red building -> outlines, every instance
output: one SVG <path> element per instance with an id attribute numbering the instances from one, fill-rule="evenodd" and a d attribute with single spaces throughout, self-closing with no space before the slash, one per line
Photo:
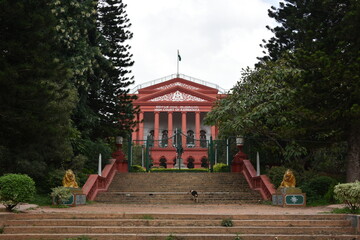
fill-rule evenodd
<path id="1" fill-rule="evenodd" d="M 150 154 L 154 166 L 163 166 L 172 169 L 176 161 L 176 152 L 175 143 L 180 140 L 184 151 L 182 157 L 184 165 L 190 168 L 195 168 L 206 167 L 208 163 L 208 142 L 211 136 L 214 141 L 217 137 L 217 126 L 205 126 L 202 121 L 206 115 L 211 109 L 217 99 L 225 96 L 225 91 L 215 84 L 210 83 L 180 74 L 181 75 L 173 75 L 137 86 L 133 91 L 139 98 L 133 102 L 134 106 L 139 106 L 141 112 L 135 117 L 141 122 L 132 136 L 134 143 L 142 144 L 148 138 L 152 140 L 152 146 Z M 176 130 L 182 133 L 176 137 Z"/>

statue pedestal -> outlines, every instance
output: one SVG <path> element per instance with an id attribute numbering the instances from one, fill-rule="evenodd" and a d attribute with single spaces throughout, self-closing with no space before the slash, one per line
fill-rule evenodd
<path id="1" fill-rule="evenodd" d="M 174 165 L 174 169 L 179 169 L 179 163 L 180 165 L 180 169 L 187 169 L 187 167 L 183 164 L 183 160 L 181 157 L 180 159 L 176 159 L 176 164 Z"/>
<path id="2" fill-rule="evenodd" d="M 81 188 L 69 188 L 72 194 L 69 200 L 65 202 L 61 203 L 64 205 L 70 206 L 85 205 L 86 203 L 86 195 L 84 194 L 83 193 Z M 58 204 L 56 203 L 53 198 L 53 205 L 54 205 Z"/>
<path id="3" fill-rule="evenodd" d="M 277 189 L 276 193 L 272 195 L 272 203 L 273 205 L 277 205 L 285 207 L 305 207 L 306 205 L 306 193 L 302 193 L 302 191 L 300 188 L 292 187 L 282 187 Z"/>

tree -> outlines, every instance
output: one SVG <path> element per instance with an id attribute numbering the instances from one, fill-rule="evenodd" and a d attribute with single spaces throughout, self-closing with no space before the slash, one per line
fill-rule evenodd
<path id="1" fill-rule="evenodd" d="M 297 160 L 299 162 L 307 152 L 306 146 L 311 145 L 304 142 L 300 143 L 297 141 L 286 141 L 289 139 L 302 139 L 304 134 L 308 131 L 305 127 L 298 127 L 303 124 L 304 114 L 303 109 L 295 104 L 296 93 L 295 89 L 292 89 L 287 82 L 293 81 L 301 76 L 302 72 L 289 66 L 289 64 L 284 60 L 274 62 L 270 62 L 255 70 L 247 69 L 243 70 L 242 77 L 242 82 L 238 82 L 236 86 L 232 89 L 232 93 L 225 98 L 218 101 L 216 106 L 207 116 L 205 120 L 207 124 L 215 125 L 219 126 L 222 135 L 227 136 L 242 135 L 247 138 L 260 139 L 266 139 L 266 141 L 262 141 L 261 147 L 269 149 L 273 152 L 280 152 L 284 160 L 288 162 Z"/>
<path id="2" fill-rule="evenodd" d="M 360 180 L 360 96 L 359 92 L 360 86 L 360 41 L 360 34 L 356 29 L 360 29 L 360 2 L 355 0 L 304 1 L 296 0 L 290 0 L 280 3 L 280 8 L 272 8 L 268 14 L 281 25 L 272 29 L 275 35 L 264 45 L 269 54 L 261 59 L 262 63 L 268 60 L 275 60 L 281 57 L 285 52 L 291 52 L 294 57 L 291 62 L 293 66 L 304 71 L 304 78 L 289 83 L 297 92 L 296 104 L 301 105 L 309 114 L 309 125 L 318 126 L 317 135 L 324 140 L 340 141 L 345 140 L 348 144 L 347 181 Z"/>
<path id="3" fill-rule="evenodd" d="M 127 87 L 134 81 L 127 77 L 133 63 L 128 45 L 122 45 L 133 36 L 127 29 L 130 25 L 124 10 L 125 4 L 113 2 L 108 3 L 115 6 L 114 11 L 109 8 L 101 14 L 96 10 L 109 5 L 98 5 L 98 1 L 89 0 L 45 1 L 24 0 L 12 1 L 0 1 L 1 10 L 0 15 L 0 91 L 0 173 L 17 172 L 26 173 L 41 183 L 46 183 L 46 175 L 59 169 L 75 166 L 80 170 L 84 165 L 93 166 L 84 160 L 86 156 L 90 162 L 98 149 L 105 156 L 110 156 L 109 138 L 118 134 L 124 135 L 129 132 L 133 124 L 132 96 L 127 95 Z"/>
<path id="4" fill-rule="evenodd" d="M 42 179 L 42 183 L 49 168 L 55 168 L 61 166 L 62 160 L 72 157 L 72 151 L 69 139 L 72 130 L 70 118 L 76 99 L 74 88 L 68 83 L 69 75 L 68 69 L 57 58 L 58 47 L 54 44 L 56 22 L 47 1 L 6 1 L 1 1 L 0 24 L 0 34 L 2 39 L 0 43 L 0 154 L 1 173 L 14 172 L 15 171 L 28 174 L 37 180 Z"/>
<path id="5" fill-rule="evenodd" d="M 26 175 L 20 174 L 7 174 L 0 177 L 0 203 L 6 206 L 6 209 L 10 211 L 16 207 L 19 203 L 23 203 L 32 200 L 36 191 L 35 187 L 35 183 L 32 178 Z"/>
<path id="6" fill-rule="evenodd" d="M 125 10 L 127 5 L 120 0 L 102 0 L 99 4 L 99 15 L 98 19 L 100 32 L 102 37 L 100 43 L 103 56 L 102 61 L 99 61 L 102 68 L 100 79 L 99 91 L 92 91 L 92 99 L 100 118 L 100 124 L 95 133 L 103 137 L 119 135 L 127 136 L 136 123 L 133 119 L 136 112 L 131 101 L 137 97 L 128 95 L 128 86 L 134 83 L 133 77 L 129 77 L 132 71 L 128 69 L 135 63 L 131 60 L 132 56 L 129 51 L 131 46 L 126 43 L 134 36 L 129 29 L 131 25 Z"/>

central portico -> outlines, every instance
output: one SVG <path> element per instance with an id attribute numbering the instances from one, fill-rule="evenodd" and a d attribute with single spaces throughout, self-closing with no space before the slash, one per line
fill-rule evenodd
<path id="1" fill-rule="evenodd" d="M 172 75 L 167 77 L 140 85 L 134 91 L 138 98 L 132 103 L 140 108 L 140 112 L 136 117 L 140 122 L 133 133 L 132 138 L 135 144 L 143 144 L 143 140 L 149 139 L 153 139 L 150 155 L 153 161 L 153 166 L 163 166 L 169 168 L 173 168 L 176 157 L 175 143 L 181 141 L 184 152 L 182 156 L 183 162 L 188 168 L 208 167 L 208 142 L 211 136 L 214 141 L 217 137 L 217 130 L 216 126 L 207 126 L 203 124 L 203 120 L 208 112 L 211 111 L 213 105 L 217 99 L 225 96 L 224 91 L 217 85 L 183 75 Z M 176 131 L 183 133 L 176 138 Z"/>

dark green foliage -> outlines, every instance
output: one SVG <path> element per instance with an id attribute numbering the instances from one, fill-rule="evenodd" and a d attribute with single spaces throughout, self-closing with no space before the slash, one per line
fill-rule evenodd
<path id="1" fill-rule="evenodd" d="M 52 201 L 50 196 L 48 195 L 50 194 L 41 194 L 37 193 L 39 194 L 35 194 L 34 199 L 28 203 L 39 205 L 37 206 L 48 206 L 52 204 Z"/>
<path id="2" fill-rule="evenodd" d="M 120 0 L 101 0 L 99 6 L 98 11 L 99 31 L 102 37 L 99 39 L 103 57 L 99 62 L 100 67 L 99 71 L 94 73 L 94 77 L 98 78 L 97 87 L 92 90 L 90 94 L 90 100 L 100 118 L 100 123 L 98 128 L 93 131 L 98 136 L 127 136 L 135 125 L 133 118 L 135 111 L 131 101 L 137 97 L 128 95 L 128 91 L 127 87 L 134 82 L 133 77 L 128 76 L 131 72 L 130 68 L 134 63 L 131 59 L 132 55 L 129 51 L 131 46 L 126 42 L 134 36 L 129 29 L 131 25 L 126 12 L 126 5 Z"/>
<path id="3" fill-rule="evenodd" d="M 49 168 L 56 168 L 61 166 L 62 161 L 72 156 L 72 150 L 68 137 L 72 129 L 71 125 L 70 116 L 76 97 L 74 89 L 68 81 L 69 73 L 65 66 L 56 59 L 57 48 L 54 44 L 56 22 L 47 1 L 41 0 L 37 1 L 1 1 L 0 22 L 0 33 L 1 37 L 0 46 L 0 113 L 0 173 L 15 172 L 27 173 L 38 182 L 42 183 Z"/>
<path id="4" fill-rule="evenodd" d="M 219 164 L 215 164 L 213 167 L 213 172 L 230 172 L 230 166 L 223 163 L 217 163 Z"/>
<path id="5" fill-rule="evenodd" d="M 0 101 L 0 174 L 14 172 L 26 173 L 34 179 L 41 190 L 46 192 L 60 180 L 60 175 L 56 172 L 70 168 L 74 170 L 81 182 L 85 181 L 88 173 L 94 173 L 97 168 L 98 153 L 102 153 L 104 166 L 112 151 L 108 144 L 113 144 L 112 137 L 120 134 L 125 135 L 130 132 L 134 112 L 131 102 L 133 98 L 127 95 L 128 86 L 134 81 L 128 77 L 133 62 L 128 51 L 131 47 L 124 41 L 131 39 L 132 35 L 127 29 L 130 25 L 124 10 L 125 4 L 116 5 L 115 10 L 104 8 L 104 13 L 96 10 L 104 6 L 96 1 L 86 0 L 80 2 L 75 0 L 61 1 L 54 0 L 48 1 L 41 0 L 37 1 L 12 1 L 6 0 L 0 2 L 1 9 L 0 14 Z M 117 3 L 112 1 L 108 3 L 113 7 Z M 110 40 L 110 35 L 115 36 Z"/>
<path id="6" fill-rule="evenodd" d="M 351 209 L 348 207 L 344 207 L 346 208 L 336 208 L 331 211 L 331 213 L 342 214 L 355 214 L 359 215 L 360 213 L 360 209 Z"/>
<path id="7" fill-rule="evenodd" d="M 347 176 L 347 181 L 353 181 L 360 178 L 360 154 L 359 121 L 360 113 L 359 109 L 360 97 L 358 89 L 360 88 L 360 62 L 359 55 L 360 51 L 359 32 L 354 30 L 360 28 L 360 2 L 356 0 L 319 0 L 303 1 L 287 0 L 277 8 L 272 8 L 269 12 L 269 16 L 277 21 L 279 25 L 271 30 L 276 35 L 265 43 L 264 47 L 268 50 L 268 55 L 261 59 L 260 67 L 269 60 L 274 61 L 282 58 L 289 52 L 291 56 L 288 63 L 302 71 L 301 77 L 293 81 L 288 81 L 289 86 L 296 91 L 295 106 L 302 110 L 299 116 L 302 120 L 298 126 L 306 131 L 303 138 L 331 142 L 341 142 L 346 141 L 348 145 Z"/>
<path id="8" fill-rule="evenodd" d="M 51 171 L 49 171 L 47 180 L 47 184 L 49 187 L 50 188 L 48 189 L 53 188 L 64 185 L 62 183 L 62 181 L 66 171 L 63 169 L 55 169 Z"/>
<path id="9" fill-rule="evenodd" d="M 326 199 L 329 203 L 334 200 L 333 197 L 333 189 L 337 182 L 336 180 L 330 177 L 326 176 L 314 176 L 313 178 L 308 180 L 299 187 L 303 190 L 302 191 L 306 193 L 307 198 L 307 202 L 310 203 L 320 200 L 324 199 L 326 195 Z"/>
<path id="10" fill-rule="evenodd" d="M 267 175 L 270 179 L 272 184 L 273 184 L 275 188 L 278 188 L 280 185 L 283 179 L 283 177 L 287 169 L 286 167 L 280 166 L 274 166 L 268 170 Z"/>
<path id="11" fill-rule="evenodd" d="M 360 178 L 360 107 L 360 57 L 359 31 L 353 31 L 360 28 L 360 2 L 355 0 L 313 0 L 307 1 L 287 0 L 280 2 L 278 8 L 272 7 L 268 15 L 279 23 L 271 30 L 275 36 L 264 42 L 264 46 L 268 52 L 261 60 L 254 70 L 247 69 L 243 70 L 242 79 L 232 90 L 232 94 L 218 102 L 213 112 L 207 115 L 207 124 L 218 124 L 223 135 L 242 135 L 248 138 L 259 139 L 260 145 L 263 150 L 273 156 L 279 156 L 275 161 L 301 171 L 313 169 L 321 163 L 319 153 L 326 155 L 335 146 L 339 146 L 346 142 L 347 146 L 347 161 L 342 157 L 324 157 L 327 166 L 337 166 L 338 174 L 342 173 L 346 163 L 347 181 L 353 181 Z"/>
<path id="12" fill-rule="evenodd" d="M 97 171 L 98 167 L 98 163 L 99 155 L 101 152 L 103 161 L 102 160 L 103 167 L 107 164 L 106 160 L 111 158 L 111 154 L 112 150 L 109 144 L 104 141 L 99 139 L 95 141 L 92 141 L 88 139 L 83 141 L 84 144 L 84 148 L 83 153 L 86 157 L 87 159 L 84 165 L 85 165 L 87 169 L 90 169 L 94 171 Z"/>
<path id="13" fill-rule="evenodd" d="M 0 202 L 5 205 L 6 209 L 10 211 L 20 203 L 23 202 L 27 202 L 32 200 L 36 191 L 35 187 L 35 183 L 32 178 L 24 174 L 7 174 L 0 177 Z"/>

